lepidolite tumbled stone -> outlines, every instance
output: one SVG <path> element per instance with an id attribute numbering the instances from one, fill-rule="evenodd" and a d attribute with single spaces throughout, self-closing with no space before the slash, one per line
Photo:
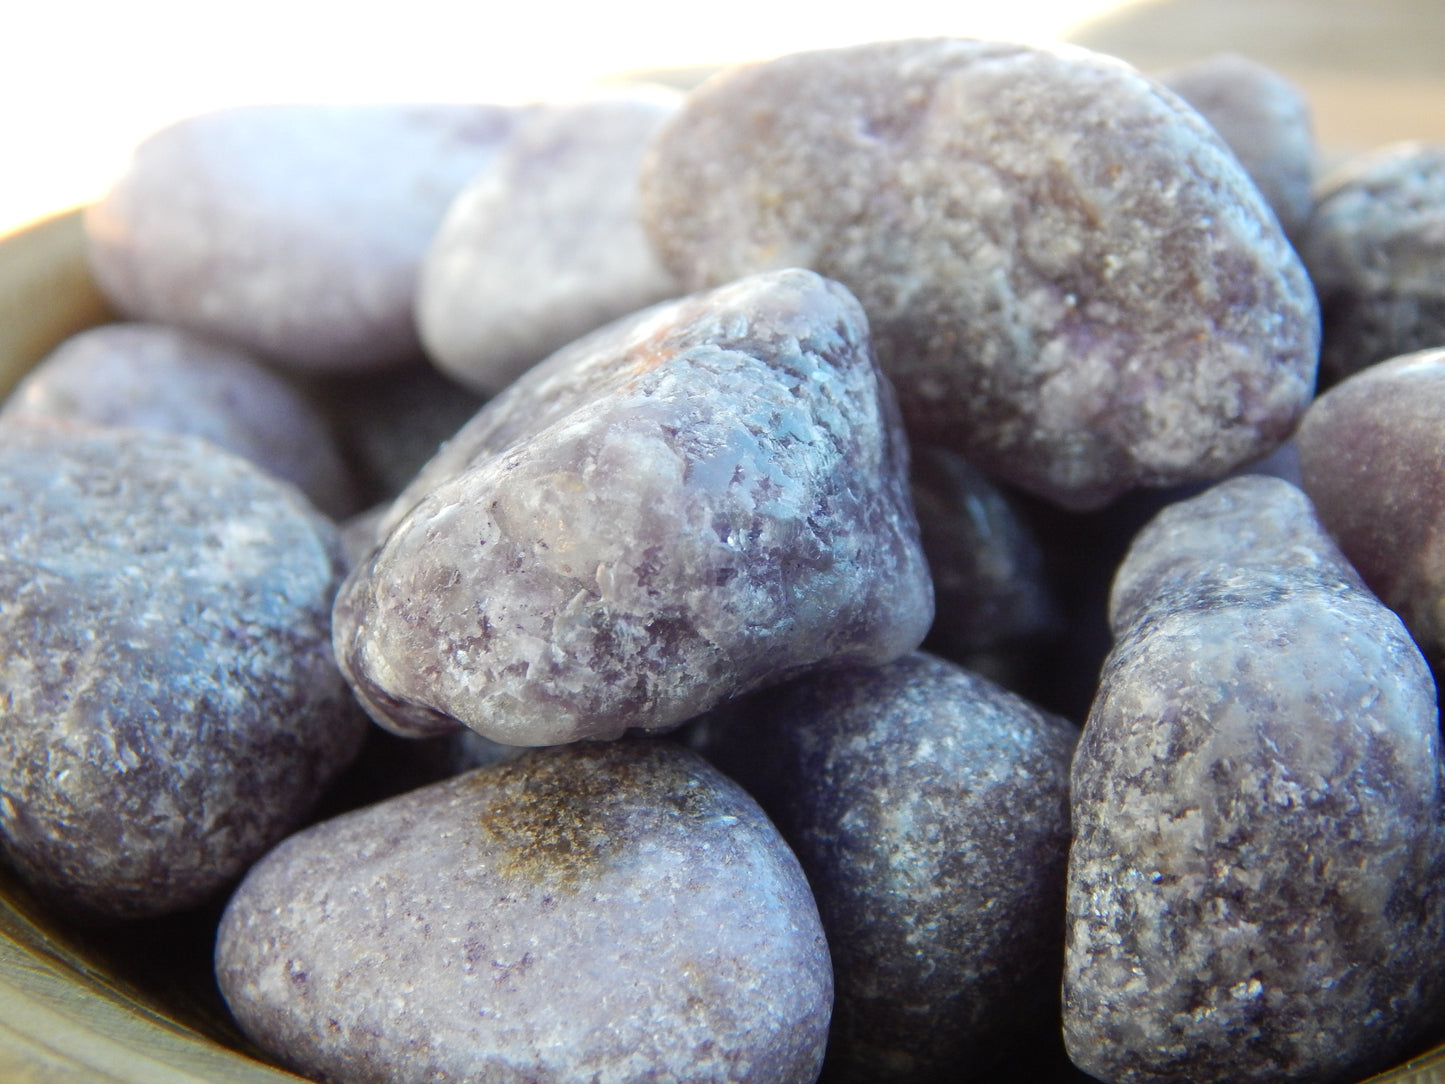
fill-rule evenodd
<path id="1" fill-rule="evenodd" d="M 642 156 L 654 133 L 678 106 L 680 95 L 660 87 L 540 109 L 526 119 L 490 168 L 479 174 L 453 201 L 427 252 L 419 278 L 416 306 L 419 330 L 429 355 L 453 378 L 488 395 L 498 392 L 526 369 L 584 333 L 680 292 L 655 256 L 638 220 L 637 180 Z"/>
<path id="2" fill-rule="evenodd" d="M 297 390 L 246 352 L 227 344 L 160 324 L 111 323 L 72 335 L 39 363 L 0 406 L 0 419 L 55 418 L 198 435 L 297 486 L 322 510 L 335 518 L 355 512 L 356 487 L 322 414 Z"/>
<path id="3" fill-rule="evenodd" d="M 807 266 L 850 287 L 869 315 L 880 360 L 895 382 L 911 437 L 955 448 L 984 470 L 1072 508 L 1098 507 L 1128 488 L 1213 478 L 1265 453 L 1287 436 L 1313 390 L 1319 336 L 1317 304 L 1303 268 L 1257 188 L 1215 132 L 1178 98 L 1117 61 L 1080 51 L 1050 51 L 979 41 L 941 39 L 886 42 L 790 56 L 724 73 L 697 90 L 656 140 L 643 176 L 643 219 L 666 265 L 691 289 L 775 266 Z"/>
<path id="4" fill-rule="evenodd" d="M 334 530 L 295 490 L 201 439 L 139 430 L 14 421 L 0 439 L 0 789 L 0 849 L 21 875 L 65 908 L 91 916 L 132 918 L 172 912 L 210 898 L 305 818 L 325 783 L 355 755 L 366 726 L 333 662 L 329 638 L 329 606 L 342 571 Z"/>
<path id="5" fill-rule="evenodd" d="M 530 751 L 512 763 L 481 769 L 313 827 L 283 843 L 252 870 L 230 902 L 217 933 L 218 985 L 250 1038 L 302 1073 L 330 1081 L 459 1082 L 726 1084 L 812 1084 L 822 1060 L 832 992 L 828 952 L 812 898 L 798 863 L 754 801 L 699 758 L 668 742 L 626 741 Z"/>
<path id="6" fill-rule="evenodd" d="M 1324 337 L 1321 354 L 1322 375 L 1336 381 L 1377 362 L 1420 349 L 1445 346 L 1445 184 L 1445 146 L 1404 143 L 1353 159 L 1321 184 L 1314 213 L 1300 241 L 1300 251 L 1318 291 L 1324 315 Z"/>
<path id="7" fill-rule="evenodd" d="M 1445 820 L 1435 690 L 1424 661 L 1399 620 L 1368 591 L 1325 533 L 1303 493 L 1277 478 L 1234 479 L 1166 510 L 1141 532 L 1116 578 L 1110 614 L 1117 638 L 1074 761 L 1064 1009 L 1065 1040 L 1075 1063 L 1097 1079 L 1114 1082 L 1352 1081 L 1402 1058 L 1438 1016 L 1445 985 L 1445 895 Z"/>
<path id="8" fill-rule="evenodd" d="M 815 894 L 833 958 L 836 996 L 824 1081 L 865 1083 L 981 1080 L 1021 1040 L 1057 1031 L 1065 863 L 1069 846 L 1068 774 L 1078 729 L 960 667 L 924 653 L 912 653 L 888 665 L 806 677 L 738 702 L 698 722 L 697 748 L 756 795 L 798 856 Z"/>
<path id="9" fill-rule="evenodd" d="M 497 152 L 524 111 L 497 105 L 267 105 L 228 109 L 183 119 L 143 141 L 109 191 L 85 213 L 90 263 L 103 290 L 120 312 L 132 318 L 168 323 L 226 340 L 308 371 L 354 371 L 407 360 L 421 354 L 412 314 L 418 266 L 452 198 Z"/>
<path id="10" fill-rule="evenodd" d="M 1398 613 L 1439 674 L 1445 669 L 1445 488 L 1445 349 L 1433 349 L 1382 362 L 1356 373 L 1313 402 L 1296 437 L 1303 487 L 1318 509 L 1321 520 L 1370 588 Z"/>
<path id="11" fill-rule="evenodd" d="M 400 733 L 427 734 L 464 724 L 505 745 L 540 745 L 674 727 L 725 699 L 827 661 L 881 664 L 919 645 L 933 616 L 931 585 L 908 492 L 907 450 L 888 385 L 873 362 L 864 315 L 846 289 L 808 271 L 788 270 L 753 277 L 632 316 L 562 350 L 490 402 L 437 456 L 393 505 L 379 550 L 354 570 L 338 597 L 335 624 L 337 657 L 376 720 Z"/>

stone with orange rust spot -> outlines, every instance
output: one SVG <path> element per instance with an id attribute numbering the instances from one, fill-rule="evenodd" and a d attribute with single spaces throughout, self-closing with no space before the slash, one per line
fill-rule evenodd
<path id="1" fill-rule="evenodd" d="M 848 290 L 809 271 L 787 270 L 749 278 L 631 316 L 559 351 L 483 408 L 401 494 L 378 528 L 379 547 L 356 567 L 338 597 L 334 636 L 340 663 L 375 719 L 400 733 L 433 734 L 463 723 L 506 745 L 539 745 L 673 728 L 726 698 L 830 660 L 883 663 L 917 646 L 932 620 L 932 591 L 908 489 L 907 451 L 890 388 L 873 361 L 865 316 Z"/>

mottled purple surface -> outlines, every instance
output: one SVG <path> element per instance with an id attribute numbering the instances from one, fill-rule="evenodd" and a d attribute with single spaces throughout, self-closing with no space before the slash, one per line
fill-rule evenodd
<path id="1" fill-rule="evenodd" d="M 485 394 L 495 394 L 531 366 L 578 337 L 610 321 L 682 292 L 657 260 L 638 220 L 637 180 L 642 156 L 654 133 L 678 106 L 681 95 L 654 86 L 543 108 L 529 115 L 490 168 L 480 173 L 454 200 L 430 245 L 421 269 L 416 302 L 418 327 L 429 355 L 453 378 Z"/>
<path id="2" fill-rule="evenodd" d="M 1278 72 L 1237 53 L 1217 53 L 1183 66 L 1156 73 L 1153 77 L 1186 100 L 1218 132 L 1258 187 L 1289 237 L 1297 236 L 1312 212 L 1316 150 L 1309 103 L 1302 90 Z"/>
<path id="3" fill-rule="evenodd" d="M 1445 345 L 1445 147 L 1406 142 L 1353 158 L 1323 181 L 1317 193 L 1317 205 L 1299 247 L 1317 289 L 1324 314 L 1324 337 L 1321 355 L 1322 375 L 1336 381 L 1375 363 L 1416 350 Z"/>
<path id="4" fill-rule="evenodd" d="M 1117 576 L 1111 615 L 1117 638 L 1074 761 L 1064 1008 L 1065 1041 L 1076 1064 L 1100 1080 L 1118 1082 L 1351 1081 L 1403 1059 L 1438 1024 L 1445 985 L 1445 821 L 1435 689 L 1424 661 L 1398 620 L 1371 595 L 1328 538 L 1304 495 L 1278 478 L 1234 479 L 1165 511 L 1142 531 Z"/>
<path id="5" fill-rule="evenodd" d="M 1078 729 L 960 667 L 923 653 L 912 653 L 886 666 L 848 669 L 804 678 L 739 702 L 699 722 L 695 746 L 755 794 L 798 855 L 817 899 L 834 963 L 836 997 L 824 1081 L 863 1083 L 984 1080 L 995 1063 L 1037 1035 L 1057 1031 L 1065 864 L 1069 842 L 1067 772 Z"/>
<path id="6" fill-rule="evenodd" d="M 639 740 L 531 751 L 517 761 L 476 771 L 311 828 L 285 842 L 254 868 L 228 905 L 217 939 L 217 979 L 237 1019 L 252 1039 L 300 1071 L 328 1081 L 634 1084 L 811 1084 L 822 1061 L 832 995 L 830 964 L 816 909 L 798 863 L 754 801 L 702 760 L 671 743 Z"/>
<path id="7" fill-rule="evenodd" d="M 884 662 L 918 646 L 932 618 L 932 593 L 907 486 L 907 452 L 889 388 L 872 359 L 864 316 L 847 290 L 807 271 L 765 274 L 643 312 L 567 347 L 489 403 L 423 470 L 380 527 L 385 542 L 353 571 L 338 598 L 335 629 L 338 658 L 373 718 L 400 733 L 431 734 L 463 723 L 506 745 L 540 745 L 675 726 L 722 700 L 829 660 Z"/>
<path id="8" fill-rule="evenodd" d="M 117 919 L 157 915 L 194 905 L 215 894 L 304 818 L 325 784 L 356 753 L 365 726 L 332 660 L 328 611 L 342 569 L 333 528 L 291 488 L 199 438 L 48 422 L 13 422 L 0 441 L 0 701 L 0 847 L 21 875 L 67 910 Z"/>
<path id="9" fill-rule="evenodd" d="M 46 417 L 152 429 L 200 436 L 299 487 L 318 508 L 335 518 L 355 512 L 356 486 L 321 413 L 296 389 L 244 351 L 217 341 L 160 324 L 116 323 L 89 329 L 67 339 L 32 370 L 0 407 L 0 419 Z"/>
<path id="10" fill-rule="evenodd" d="M 1287 436 L 1312 394 L 1319 338 L 1317 305 L 1303 268 L 1253 182 L 1209 125 L 1172 95 L 1119 62 L 1082 51 L 939 39 L 881 43 L 800 54 L 723 73 L 695 91 L 655 144 L 643 178 L 643 219 L 665 263 L 689 289 L 777 266 L 809 267 L 850 287 L 869 314 L 881 363 L 895 382 L 910 436 L 953 447 L 987 471 L 1071 508 L 1096 508 L 1129 488 L 1214 478 L 1268 451 Z"/>
<path id="11" fill-rule="evenodd" d="M 1429 350 L 1374 364 L 1330 389 L 1310 407 L 1296 437 L 1303 483 L 1325 526 L 1372 590 L 1401 617 L 1439 673 L 1445 661 L 1445 423 L 1445 350 Z"/>
<path id="12" fill-rule="evenodd" d="M 108 192 L 85 213 L 90 262 L 99 283 L 117 309 L 131 318 L 164 322 L 223 338 L 306 371 L 354 371 L 405 361 L 421 354 L 411 311 L 420 261 L 453 196 L 494 157 L 523 111 L 496 106 L 459 105 L 274 105 L 233 108 L 191 117 L 164 128 L 141 143 Z"/>

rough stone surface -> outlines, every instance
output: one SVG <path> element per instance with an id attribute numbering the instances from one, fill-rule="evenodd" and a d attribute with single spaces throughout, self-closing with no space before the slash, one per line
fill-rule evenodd
<path id="1" fill-rule="evenodd" d="M 676 109 L 682 95 L 659 88 L 637 89 L 624 94 L 539 110 L 523 124 L 490 168 L 484 171 L 454 200 L 423 261 L 417 296 L 417 320 L 424 346 L 443 371 L 483 394 L 495 394 L 532 365 L 578 337 L 606 323 L 680 292 L 655 256 L 638 220 L 638 178 L 642 156 L 658 128 Z"/>
<path id="2" fill-rule="evenodd" d="M 1355 158 L 1322 182 L 1314 213 L 1300 243 L 1300 251 L 1318 291 L 1324 315 L 1324 337 L 1321 355 L 1321 374 L 1334 382 L 1377 362 L 1424 348 L 1445 346 L 1445 147 L 1408 142 Z"/>
<path id="3" fill-rule="evenodd" d="M 795 55 L 725 73 L 695 92 L 655 143 L 643 176 L 643 220 L 665 264 L 691 289 L 773 266 L 807 266 L 850 287 L 869 316 L 880 361 L 895 383 L 912 438 L 953 447 L 986 471 L 1072 508 L 1096 508 L 1128 488 L 1214 478 L 1263 454 L 1287 436 L 1312 394 L 1318 347 L 1318 310 L 1306 273 L 1252 181 L 1209 125 L 1175 96 L 1118 62 L 1084 52 L 945 39 L 892 42 Z"/>
<path id="4" fill-rule="evenodd" d="M 135 427 L 200 436 L 299 487 L 318 508 L 335 518 L 355 512 L 356 489 L 348 467 L 343 463 L 324 416 L 297 390 L 242 350 L 187 332 L 157 324 L 117 323 L 91 329 L 70 337 L 37 365 L 0 407 L 0 420 L 39 417 L 65 418 L 102 424 Z"/>
<path id="5" fill-rule="evenodd" d="M 312 828 L 281 845 L 253 869 L 228 906 L 217 937 L 217 977 L 234 1015 L 254 1040 L 303 1073 L 334 1081 L 444 1082 L 653 1084 L 807 1084 L 815 1079 L 823 1054 L 833 991 L 827 949 L 812 898 L 796 860 L 756 804 L 701 759 L 670 743 L 640 740 L 530 751 L 516 762 L 479 770 Z"/>
<path id="6" fill-rule="evenodd" d="M 1437 1015 L 1445 978 L 1439 963 L 1445 939 L 1445 823 L 1435 691 L 1428 669 L 1400 622 L 1370 594 L 1322 529 L 1303 493 L 1276 478 L 1233 479 L 1163 512 L 1142 532 L 1118 573 L 1110 615 L 1117 638 L 1074 761 L 1064 1008 L 1065 1040 L 1074 1062 L 1099 1080 L 1121 1082 L 1352 1081 L 1402 1059 Z"/>
<path id="7" fill-rule="evenodd" d="M 1033 533 L 1001 490 L 954 452 L 931 445 L 912 446 L 911 486 L 923 547 L 935 586 L 936 616 L 927 641 L 929 650 L 959 662 L 992 649 L 1024 645 L 1059 632 L 1060 615 L 1045 578 L 1043 554 Z"/>
<path id="8" fill-rule="evenodd" d="M 1309 103 L 1301 89 L 1276 71 L 1235 53 L 1221 53 L 1156 74 L 1155 78 L 1187 101 L 1219 133 L 1261 191 L 1288 236 L 1296 237 L 1311 214 L 1316 153 Z"/>
<path id="9" fill-rule="evenodd" d="M 1296 437 L 1303 485 L 1332 536 L 1372 590 L 1400 616 L 1439 674 L 1445 665 L 1445 425 L 1445 350 L 1429 350 L 1372 365 L 1332 388 L 1310 407 Z"/>
<path id="10" fill-rule="evenodd" d="M 727 698 L 827 661 L 880 663 L 918 646 L 932 618 L 932 592 L 907 486 L 907 450 L 888 386 L 871 358 L 865 317 L 847 290 L 810 272 L 794 270 L 762 275 L 640 313 L 563 349 L 487 405 L 435 458 L 392 506 L 377 553 L 354 569 L 338 598 L 334 628 L 339 660 L 374 719 L 399 733 L 432 734 L 463 723 L 506 745 L 539 745 L 673 727 Z"/>
<path id="11" fill-rule="evenodd" d="M 275 105 L 222 110 L 181 120 L 143 141 L 107 194 L 86 212 L 91 265 L 102 288 L 121 312 L 133 318 L 161 322 L 216 336 L 308 371 L 358 370 L 403 361 L 421 354 L 412 312 L 419 263 L 451 200 L 473 175 L 485 168 L 512 129 L 522 111 L 487 105 Z"/>
<path id="12" fill-rule="evenodd" d="M 861 1083 L 984 1080 L 990 1067 L 1020 1042 L 1057 1030 L 1065 864 L 1069 845 L 1068 776 L 1077 729 L 968 671 L 925 653 L 912 653 L 888 665 L 808 677 L 745 699 L 698 723 L 697 748 L 757 796 L 801 861 L 815 895 L 834 962 L 836 997 L 824 1080 Z"/>
<path id="13" fill-rule="evenodd" d="M 355 754 L 366 726 L 335 666 L 329 644 L 329 606 L 342 570 L 333 528 L 291 488 L 198 438 L 52 422 L 14 422 L 0 441 L 0 662 L 0 845 L 19 873 L 65 908 L 94 916 L 133 918 L 179 910 L 211 897 L 303 819 L 322 787 Z"/>

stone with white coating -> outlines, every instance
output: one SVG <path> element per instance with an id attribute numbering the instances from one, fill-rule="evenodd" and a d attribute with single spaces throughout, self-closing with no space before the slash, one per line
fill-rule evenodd
<path id="1" fill-rule="evenodd" d="M 305 818 L 325 785 L 356 754 L 366 727 L 331 657 L 329 633 L 330 602 L 343 570 L 333 527 L 292 488 L 197 437 L 35 420 L 9 423 L 0 442 L 0 811 L 0 848 L 17 872 L 63 910 L 90 918 L 141 918 L 192 907 L 215 895 Z"/>
<path id="2" fill-rule="evenodd" d="M 822 1060 L 832 997 L 831 965 L 815 905 L 797 861 L 754 801 L 700 758 L 669 742 L 637 740 L 539 750 L 314 826 L 283 843 L 252 870 L 229 903 L 216 939 L 217 981 L 233 1013 L 250 1038 L 299 1072 L 329 1081 L 462 1082 L 637 1084 L 812 1084 Z"/>
<path id="3" fill-rule="evenodd" d="M 551 104 L 530 114 L 495 161 L 457 196 L 433 239 L 421 268 L 415 309 L 423 345 L 441 370 L 485 395 L 495 394 L 532 365 L 596 327 L 680 292 L 655 256 L 638 220 L 638 178 L 642 156 L 658 128 L 675 110 L 682 96 L 659 86 L 567 105 Z"/>
<path id="4" fill-rule="evenodd" d="M 136 319 L 167 323 L 232 342 L 305 371 L 355 371 L 405 361 L 422 352 L 412 316 L 419 264 L 453 197 L 497 152 L 523 111 L 498 105 L 275 105 L 240 107 L 189 117 L 143 140 L 112 187 L 84 215 L 90 262 L 98 282 L 119 312 Z"/>
<path id="5" fill-rule="evenodd" d="M 0 420 L 46 417 L 152 429 L 200 436 L 299 487 L 318 508 L 335 518 L 355 512 L 356 489 L 348 466 L 343 462 L 324 416 L 303 394 L 245 351 L 220 342 L 160 324 L 116 323 L 93 328 L 70 337 L 37 365 L 0 406 Z"/>
<path id="6" fill-rule="evenodd" d="M 400 495 L 378 529 L 381 546 L 355 568 L 338 596 L 334 628 L 338 659 L 374 719 L 399 733 L 429 734 L 464 724 L 505 745 L 540 745 L 672 728 L 726 699 L 826 662 L 882 663 L 917 647 L 933 618 L 932 591 L 908 489 L 907 449 L 889 387 L 872 359 L 865 317 L 847 290 L 810 272 L 792 269 L 758 276 L 645 311 L 577 341 L 530 372 L 480 411 Z"/>
<path id="7" fill-rule="evenodd" d="M 1064 875 L 1069 843 L 1068 768 L 1079 730 L 965 669 L 920 651 L 889 664 L 806 677 L 745 699 L 700 722 L 697 748 L 756 795 L 797 855 L 813 889 L 834 961 L 835 1007 L 823 1080 L 864 1083 L 979 1080 L 1022 1043 L 1058 1029 Z"/>
<path id="8" fill-rule="evenodd" d="M 985 471 L 1074 509 L 1097 508 L 1129 488 L 1211 479 L 1264 454 L 1287 436 L 1312 395 L 1319 340 L 1317 304 L 1303 268 L 1254 183 L 1210 126 L 1175 96 L 1119 62 L 1080 50 L 1047 50 L 980 41 L 940 39 L 888 42 L 799 54 L 726 72 L 696 90 L 655 142 L 643 178 L 643 220 L 664 262 L 689 290 L 776 266 L 809 267 L 851 288 L 869 316 L 880 361 L 894 381 L 911 438 L 953 447 Z"/>
<path id="9" fill-rule="evenodd" d="M 1438 1023 L 1445 945 L 1445 816 L 1435 692 L 1429 671 L 1401 623 L 1367 589 L 1327 536 L 1303 493 L 1279 479 L 1256 476 L 1228 481 L 1164 511 L 1142 531 L 1118 573 L 1110 610 L 1116 640 L 1074 760 L 1064 1007 L 1065 1042 L 1076 1065 L 1101 1081 L 1127 1082 L 1353 1081 L 1400 1060 Z"/>

